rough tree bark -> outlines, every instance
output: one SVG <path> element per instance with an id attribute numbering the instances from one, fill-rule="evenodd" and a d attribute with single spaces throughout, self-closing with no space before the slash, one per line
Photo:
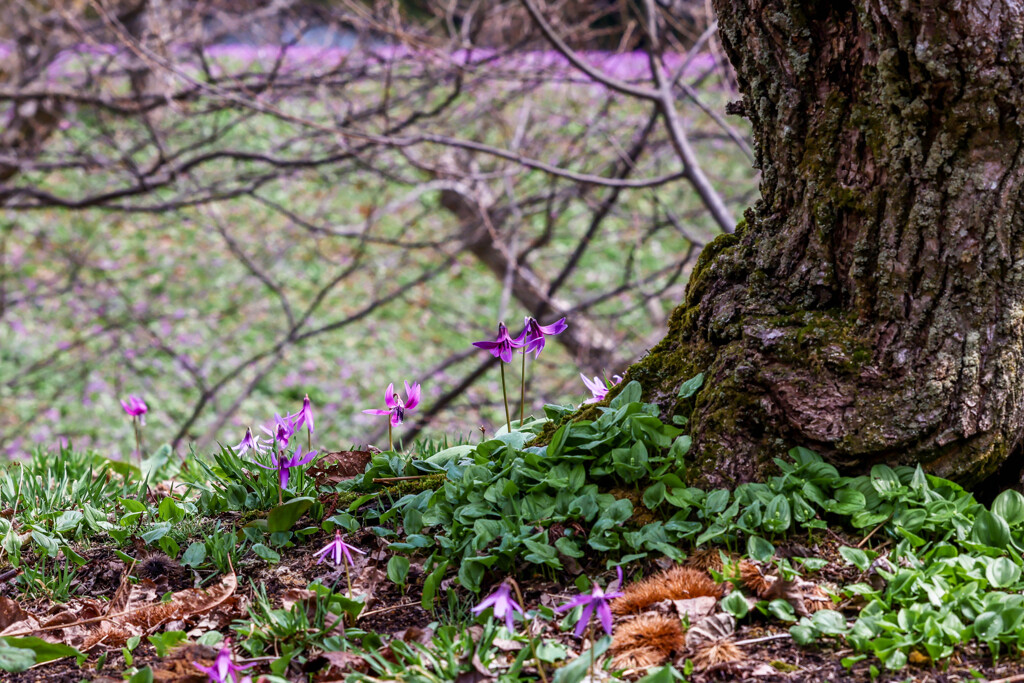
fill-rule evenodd
<path id="1" fill-rule="evenodd" d="M 690 415 L 698 479 L 707 484 L 729 484 L 765 476 L 773 458 L 795 444 L 811 447 L 850 472 L 878 463 L 921 464 L 929 471 L 972 486 L 995 474 L 1020 476 L 1024 400 L 1024 168 L 1021 113 L 1024 108 L 1024 3 L 1015 0 L 951 3 L 922 0 L 715 0 L 724 45 L 737 71 L 743 99 L 732 108 L 752 121 L 763 194 L 732 235 L 721 236 L 704 251 L 665 339 L 629 371 L 667 411 Z M 700 372 L 707 376 L 703 390 L 685 402 L 675 398 L 680 382 Z"/>

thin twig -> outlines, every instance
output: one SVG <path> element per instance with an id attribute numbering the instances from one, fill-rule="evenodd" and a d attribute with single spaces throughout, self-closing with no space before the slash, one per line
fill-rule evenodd
<path id="1" fill-rule="evenodd" d="M 752 644 L 769 641 L 789 638 L 793 637 L 788 633 L 777 634 L 734 642 L 733 644 L 738 646 L 743 645 Z"/>
<path id="2" fill-rule="evenodd" d="M 399 609 L 416 605 L 416 602 L 409 602 L 370 611 L 360 614 L 357 620 L 366 617 Z"/>
<path id="3" fill-rule="evenodd" d="M 877 526 L 863 539 L 858 543 L 856 547 L 860 548 L 878 531 L 889 522 L 893 518 L 891 513 L 884 521 Z"/>

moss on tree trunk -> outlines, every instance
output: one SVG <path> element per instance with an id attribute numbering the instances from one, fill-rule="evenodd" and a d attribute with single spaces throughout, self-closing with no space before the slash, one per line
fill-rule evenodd
<path id="1" fill-rule="evenodd" d="M 795 444 L 810 446 L 840 467 L 853 472 L 877 463 L 922 464 L 931 472 L 972 485 L 999 471 L 1017 474 L 1024 416 L 1024 173 L 1020 111 L 1024 111 L 1024 11 L 1020 2 L 948 3 L 869 0 L 822 2 L 775 0 L 716 0 L 723 43 L 738 73 L 743 99 L 732 108 L 752 120 L 762 178 L 761 197 L 733 235 L 722 236 L 706 248 L 691 278 L 685 302 L 673 313 L 666 338 L 628 372 L 668 414 L 686 413 L 694 440 L 695 478 L 707 484 L 729 484 L 761 477 L 771 468 L 771 459 Z M 698 372 L 707 374 L 703 390 L 684 403 L 674 398 L 681 383 Z"/>

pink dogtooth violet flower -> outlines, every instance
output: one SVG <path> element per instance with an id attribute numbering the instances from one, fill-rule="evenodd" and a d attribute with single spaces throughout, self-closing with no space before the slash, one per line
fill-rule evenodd
<path id="1" fill-rule="evenodd" d="M 276 443 L 278 448 L 282 449 L 287 447 L 290 439 L 294 433 L 294 427 L 291 421 L 283 418 L 278 414 L 275 413 L 274 422 L 271 428 L 260 427 Z"/>
<path id="2" fill-rule="evenodd" d="M 260 454 L 266 450 L 267 446 L 261 443 L 261 437 L 257 435 L 255 436 L 251 433 L 251 428 L 247 428 L 245 436 L 239 444 L 233 447 L 236 455 L 240 456 L 250 449 L 255 453 Z"/>
<path id="3" fill-rule="evenodd" d="M 584 404 L 590 404 L 597 403 L 605 399 L 610 389 L 609 384 L 600 380 L 600 378 L 595 376 L 592 380 L 588 378 L 581 373 L 580 376 L 583 382 L 592 393 L 592 397 L 584 401 Z M 614 375 L 611 379 L 610 386 L 614 387 L 622 382 L 622 377 L 618 375 Z"/>
<path id="4" fill-rule="evenodd" d="M 524 609 L 511 596 L 511 587 L 507 582 L 503 582 L 495 591 L 485 598 L 475 607 L 471 609 L 472 613 L 477 615 L 489 608 L 493 608 L 493 616 L 497 619 L 504 618 L 507 629 L 510 633 L 514 633 L 514 612 L 518 612 L 525 619 Z"/>
<path id="5" fill-rule="evenodd" d="M 270 459 L 273 465 L 269 467 L 258 462 L 252 461 L 258 466 L 270 470 L 278 470 L 280 485 L 281 490 L 286 488 L 290 478 L 290 469 L 309 463 L 317 454 L 317 451 L 310 451 L 303 457 L 301 444 L 299 445 L 294 453 L 290 458 L 286 458 L 283 454 L 278 455 L 274 453 L 270 453 Z"/>
<path id="6" fill-rule="evenodd" d="M 140 398 L 133 395 L 129 395 L 128 400 L 121 400 L 120 403 L 127 414 L 134 418 L 139 416 L 141 424 L 145 424 L 145 419 L 144 415 L 148 412 L 148 405 Z"/>
<path id="7" fill-rule="evenodd" d="M 510 336 L 507 328 L 503 322 L 500 322 L 498 326 L 498 334 L 495 340 L 491 341 L 483 341 L 473 342 L 474 346 L 489 351 L 494 357 L 499 358 L 506 363 L 511 363 L 514 348 L 520 348 L 521 344 Z"/>
<path id="8" fill-rule="evenodd" d="M 360 554 L 366 554 L 366 552 L 344 542 L 340 530 L 336 530 L 334 540 L 329 543 L 322 549 L 315 554 L 319 557 L 317 564 L 322 562 L 329 557 L 335 566 L 339 566 L 344 562 L 349 566 L 354 567 L 354 562 L 351 553 L 353 551 Z"/>
<path id="9" fill-rule="evenodd" d="M 241 683 L 237 677 L 238 673 L 242 672 L 251 667 L 243 667 L 239 666 L 232 661 L 232 653 L 230 647 L 230 639 L 225 639 L 224 643 L 215 660 L 214 664 L 209 667 L 205 667 L 194 661 L 192 662 L 195 667 L 207 675 L 209 683 Z"/>
<path id="10" fill-rule="evenodd" d="M 368 409 L 361 411 L 365 414 L 378 415 L 389 415 L 391 426 L 397 426 L 402 424 L 407 411 L 411 411 L 420 403 L 421 389 L 418 383 L 409 384 L 406 380 L 404 384 L 407 398 L 403 401 L 400 395 L 395 393 L 393 383 L 389 384 L 385 393 L 385 399 L 386 409 Z"/>
<path id="11" fill-rule="evenodd" d="M 595 581 L 591 593 L 578 595 L 569 602 L 557 608 L 556 612 L 567 611 L 578 606 L 583 606 L 583 610 L 574 633 L 577 638 L 582 636 L 594 613 L 596 611 L 603 629 L 608 635 L 612 635 L 612 615 L 610 607 L 611 600 L 622 595 L 621 591 L 613 591 L 605 592 Z M 617 567 L 618 579 L 618 586 L 622 586 L 623 576 L 621 567 Z"/>
<path id="12" fill-rule="evenodd" d="M 564 317 L 544 327 L 533 317 L 525 317 L 524 322 L 524 330 L 513 340 L 513 344 L 523 348 L 525 353 L 535 352 L 535 358 L 538 358 L 545 345 L 545 337 L 560 334 L 568 327 Z"/>
<path id="13" fill-rule="evenodd" d="M 292 427 L 293 433 L 298 430 L 304 425 L 306 425 L 310 434 L 314 433 L 314 420 L 309 397 L 307 393 L 304 398 L 302 408 L 295 414 L 288 416 L 288 419 L 292 421 Z"/>

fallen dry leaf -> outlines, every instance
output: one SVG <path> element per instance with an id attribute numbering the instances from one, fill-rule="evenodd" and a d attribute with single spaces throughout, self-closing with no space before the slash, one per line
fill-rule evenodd
<path id="1" fill-rule="evenodd" d="M 729 638 L 735 633 L 736 620 L 732 615 L 725 613 L 719 613 L 702 620 L 690 628 L 686 635 L 686 646 L 695 649 L 709 643 Z"/>
<path id="2" fill-rule="evenodd" d="M 780 580 L 773 582 L 765 593 L 764 600 L 783 599 L 792 605 L 797 616 L 808 617 L 819 610 L 831 608 L 833 604 L 827 593 L 818 585 L 800 577 L 790 581 Z"/>
<path id="3" fill-rule="evenodd" d="M 683 600 L 677 600 L 671 601 L 680 618 L 687 618 L 690 624 L 697 623 L 706 617 L 714 613 L 718 601 L 713 597 L 705 596 Z"/>
<path id="4" fill-rule="evenodd" d="M 0 636 L 35 635 L 51 642 L 63 643 L 85 651 L 102 644 L 112 647 L 123 646 L 129 637 L 151 633 L 164 624 L 207 612 L 227 600 L 237 590 L 237 577 L 232 573 L 223 577 L 220 583 L 208 589 L 187 589 L 173 593 L 169 602 L 155 602 L 136 599 L 140 596 L 150 596 L 152 588 L 141 581 L 137 593 L 126 579 L 111 602 L 106 604 L 87 598 L 74 601 L 49 618 L 36 625 L 13 624 L 0 632 Z"/>
<path id="5" fill-rule="evenodd" d="M 372 457 L 370 451 L 340 451 L 328 453 L 317 460 L 307 471 L 307 475 L 312 476 L 318 485 L 336 484 L 342 481 L 363 475 Z"/>

